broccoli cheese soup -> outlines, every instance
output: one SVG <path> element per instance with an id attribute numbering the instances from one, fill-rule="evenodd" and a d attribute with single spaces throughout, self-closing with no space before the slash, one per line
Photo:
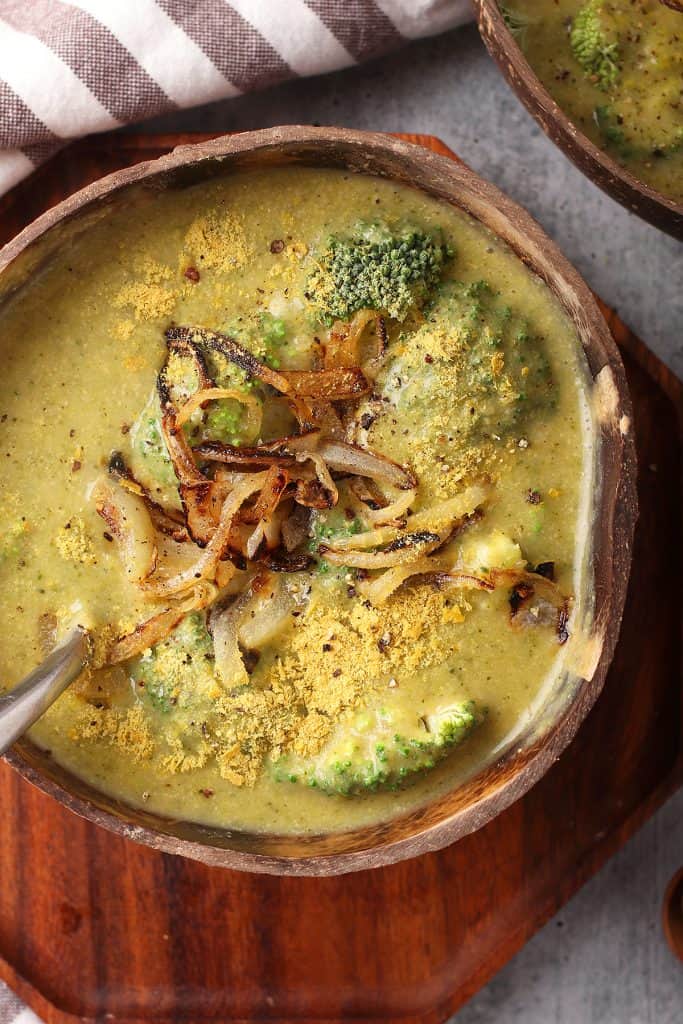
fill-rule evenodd
<path id="1" fill-rule="evenodd" d="M 533 68 L 552 97 L 582 132 L 640 180 L 674 200 L 683 201 L 683 9 L 659 0 L 513 0 L 499 5 L 506 21 Z"/>
<path id="2" fill-rule="evenodd" d="M 171 817 L 264 832 L 325 832 L 396 816 L 457 785 L 513 744 L 566 672 L 581 622 L 590 617 L 588 532 L 595 451 L 587 368 L 575 329 L 549 290 L 501 241 L 463 213 L 404 185 L 338 170 L 294 167 L 242 172 L 173 192 L 139 191 L 72 240 L 2 306 L 0 591 L 2 598 L 0 680 L 9 689 L 78 623 L 93 634 L 92 664 L 32 729 L 31 738 L 61 764 L 107 794 Z"/>

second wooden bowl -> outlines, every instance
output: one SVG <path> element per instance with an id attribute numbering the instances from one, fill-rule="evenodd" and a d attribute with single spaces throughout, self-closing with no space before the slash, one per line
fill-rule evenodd
<path id="1" fill-rule="evenodd" d="M 593 383 L 599 437 L 595 470 L 595 506 L 591 541 L 593 616 L 582 649 L 582 678 L 564 678 L 528 730 L 498 759 L 461 786 L 402 817 L 373 826 L 323 835 L 267 835 L 223 830 L 154 815 L 112 799 L 60 767 L 47 753 L 26 740 L 11 750 L 8 760 L 25 778 L 75 812 L 111 831 L 161 850 L 236 869 L 294 875 L 336 874 L 379 866 L 440 848 L 480 827 L 528 790 L 547 770 L 567 746 L 600 693 L 617 639 L 627 587 L 636 509 L 632 413 L 620 356 L 607 326 L 588 287 L 532 218 L 494 187 L 454 161 L 386 136 L 329 128 L 288 127 L 232 136 L 178 149 L 166 157 L 117 172 L 83 189 L 36 220 L 0 252 L 0 298 L 18 287 L 74 235 L 142 190 L 180 190 L 194 183 L 249 168 L 293 163 L 373 174 L 404 183 L 461 209 L 499 236 L 548 285 L 575 325 Z"/>
<path id="2" fill-rule="evenodd" d="M 531 67 L 506 24 L 496 0 L 474 0 L 480 33 L 490 53 L 514 91 L 548 136 L 576 165 L 583 173 L 613 198 L 642 218 L 675 237 L 683 239 L 683 205 L 643 183 L 587 138 L 574 124 L 552 98 Z"/>

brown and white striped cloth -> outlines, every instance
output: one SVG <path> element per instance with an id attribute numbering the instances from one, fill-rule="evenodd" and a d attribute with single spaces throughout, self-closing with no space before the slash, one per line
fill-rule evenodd
<path id="1" fill-rule="evenodd" d="M 308 76 L 349 66 L 398 47 L 407 40 L 440 32 L 471 19 L 469 0 L 0 0 L 0 195 L 72 138 L 109 129 L 165 112 L 230 97 L 296 76 Z"/>

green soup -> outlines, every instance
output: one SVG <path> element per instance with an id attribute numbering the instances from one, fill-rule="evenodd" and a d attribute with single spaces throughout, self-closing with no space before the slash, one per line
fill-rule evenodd
<path id="1" fill-rule="evenodd" d="M 145 192 L 83 233 L 5 304 L 0 313 L 4 368 L 0 386 L 3 515 L 0 528 L 2 616 L 1 679 L 10 688 L 78 621 L 93 631 L 95 664 L 32 729 L 32 738 L 66 767 L 110 795 L 169 816 L 267 832 L 326 831 L 387 819 L 450 789 L 496 757 L 528 726 L 567 668 L 589 610 L 587 538 L 594 440 L 584 357 L 574 328 L 547 288 L 500 241 L 460 212 L 405 186 L 341 171 L 285 168 L 239 174 L 167 195 Z"/>
<path id="2" fill-rule="evenodd" d="M 516 0 L 500 5 L 507 22 L 535 72 L 559 106 L 587 137 L 643 182 L 674 200 L 683 201 L 683 14 L 657 0 L 541 0 Z"/>

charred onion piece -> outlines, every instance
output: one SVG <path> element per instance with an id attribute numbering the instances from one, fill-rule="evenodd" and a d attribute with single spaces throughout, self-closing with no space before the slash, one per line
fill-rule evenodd
<path id="1" fill-rule="evenodd" d="M 308 398 L 326 401 L 348 400 L 362 396 L 370 391 L 370 384 L 360 368 L 356 366 L 343 368 L 314 371 L 281 371 L 281 375 L 287 382 L 289 386 L 288 394 Z"/>
<path id="2" fill-rule="evenodd" d="M 259 360 L 233 338 L 204 328 L 184 327 L 170 327 L 165 335 L 168 342 L 183 341 L 197 341 L 218 352 L 245 371 L 249 377 L 261 380 L 285 395 L 300 395 L 331 400 L 354 398 L 369 391 L 369 384 L 359 367 L 343 367 L 336 369 L 317 371 L 275 371 Z"/>
<path id="3" fill-rule="evenodd" d="M 324 364 L 326 369 L 356 366 L 360 363 L 360 340 L 367 323 L 379 319 L 376 311 L 369 309 L 361 309 L 354 316 L 350 322 L 336 321 L 331 327 L 325 343 L 325 349 Z"/>
<path id="4" fill-rule="evenodd" d="M 302 478 L 297 480 L 294 495 L 296 503 L 308 509 L 313 509 L 321 511 L 328 510 L 334 506 L 333 495 L 322 485 L 318 479 L 304 479 Z"/>
<path id="5" fill-rule="evenodd" d="M 220 513 L 220 517 L 210 540 L 193 565 L 167 579 L 152 578 L 144 582 L 143 586 L 152 596 L 163 597 L 184 591 L 195 585 L 198 580 L 211 579 L 215 576 L 218 564 L 226 549 L 234 521 L 244 501 L 263 486 L 266 474 L 262 472 L 242 476 L 224 502 Z"/>
<path id="6" fill-rule="evenodd" d="M 122 563 L 130 580 L 139 583 L 145 581 L 154 571 L 157 561 L 157 551 L 156 536 L 148 510 L 142 498 L 134 493 L 117 486 L 108 478 L 102 477 L 95 482 L 91 494 L 97 512 L 106 523 L 110 534 L 115 540 Z"/>
<path id="7" fill-rule="evenodd" d="M 386 526 L 400 526 L 417 497 L 417 490 L 413 488 L 402 492 L 398 498 L 388 503 L 384 495 L 371 496 L 373 492 L 363 492 L 362 487 L 355 486 L 364 482 L 359 480 L 352 480 L 349 485 L 362 504 L 361 509 L 361 514 L 368 524 L 375 527 Z"/>
<path id="8" fill-rule="evenodd" d="M 331 402 L 315 401 L 302 396 L 290 395 L 286 399 L 291 411 L 295 417 L 301 431 L 306 432 L 313 430 L 318 430 L 328 438 L 343 440 L 345 435 L 344 427 L 338 414 Z"/>
<path id="9" fill-rule="evenodd" d="M 285 573 L 302 572 L 308 569 L 314 561 L 311 556 L 304 552 L 295 554 L 290 554 L 285 551 L 279 550 L 269 552 L 264 552 L 258 556 L 258 561 L 269 569 L 274 572 Z"/>
<path id="10" fill-rule="evenodd" d="M 261 404 L 257 398 L 248 392 L 234 388 L 214 388 L 201 389 L 190 396 L 178 409 L 176 415 L 176 427 L 180 428 L 193 414 L 197 409 L 206 406 L 209 402 L 227 399 L 234 401 L 245 407 L 247 421 L 246 428 L 249 436 L 258 435 L 261 426 L 262 412 Z"/>
<path id="11" fill-rule="evenodd" d="M 265 536 L 266 529 L 275 514 L 280 501 L 290 480 L 288 472 L 280 467 L 274 466 L 266 472 L 266 478 L 259 496 L 253 510 L 253 516 L 257 524 L 246 545 L 246 555 L 250 560 L 254 558 Z"/>
<path id="12" fill-rule="evenodd" d="M 337 504 L 339 495 L 338 490 L 331 476 L 326 463 L 322 456 L 318 453 L 314 451 L 307 451 L 297 455 L 297 461 L 300 462 L 310 461 L 313 465 L 317 480 L 324 494 L 328 495 L 328 505 L 325 507 L 332 507 Z M 301 504 L 308 504 L 304 500 Z"/>
<path id="13" fill-rule="evenodd" d="M 375 322 L 375 328 L 376 348 L 375 355 L 362 364 L 362 368 L 365 374 L 372 380 L 376 378 L 383 364 L 388 341 L 387 335 L 386 322 L 384 316 L 378 316 Z"/>
<path id="14" fill-rule="evenodd" d="M 481 590 L 490 592 L 496 589 L 496 585 L 488 576 L 481 576 L 463 571 L 444 571 L 434 573 L 430 575 L 430 580 L 439 586 L 452 586 L 456 588 Z"/>
<path id="15" fill-rule="evenodd" d="M 433 572 L 435 564 L 426 556 L 417 559 L 409 564 L 396 566 L 387 569 L 373 579 L 359 581 L 357 587 L 360 593 L 375 606 L 379 606 L 385 603 L 391 595 L 408 579 L 413 576 Z"/>
<path id="16" fill-rule="evenodd" d="M 196 344 L 188 338 L 177 338 L 173 339 L 167 339 L 167 345 L 168 349 L 176 354 L 186 356 L 192 360 L 197 374 L 199 385 L 199 389 L 203 390 L 217 387 L 215 382 L 211 376 L 203 353 L 197 344 Z"/>
<path id="17" fill-rule="evenodd" d="M 319 554 L 332 564 L 370 570 L 406 564 L 437 549 L 445 540 L 449 533 L 435 533 L 425 531 L 417 533 L 409 533 L 398 539 L 388 548 L 382 551 L 337 550 L 322 544 L 318 547 Z"/>
<path id="18" fill-rule="evenodd" d="M 298 453 L 304 450 L 314 450 L 320 438 L 320 432 L 313 430 L 301 434 L 285 437 L 255 446 L 234 446 L 215 441 L 206 441 L 192 449 L 195 454 L 206 460 L 228 464 L 257 466 L 288 465 L 294 462 Z"/>
<path id="19" fill-rule="evenodd" d="M 141 654 L 146 650 L 160 643 L 169 636 L 187 614 L 203 609 L 212 603 L 217 593 L 216 588 L 208 584 L 203 584 L 197 587 L 194 595 L 177 605 L 164 610 L 141 623 L 131 632 L 116 639 L 107 651 L 105 664 L 112 665 L 122 662 Z"/>
<path id="20" fill-rule="evenodd" d="M 235 339 L 224 334 L 199 327 L 175 326 L 167 329 L 165 336 L 168 342 L 185 341 L 200 343 L 222 355 L 245 372 L 248 377 L 258 379 L 284 394 L 290 393 L 290 386 L 283 376 L 263 363 L 249 351 L 241 346 Z"/>
<path id="21" fill-rule="evenodd" d="M 560 590 L 556 583 L 546 575 L 525 570 L 505 569 L 491 569 L 490 576 L 496 586 L 509 586 L 512 591 L 511 604 L 511 620 L 513 624 L 522 607 L 534 597 L 539 598 L 554 609 L 556 633 L 560 644 L 564 644 L 570 636 L 567 627 L 570 610 L 570 601 Z M 552 564 L 542 562 L 540 568 Z"/>
<path id="22" fill-rule="evenodd" d="M 178 490 L 185 514 L 188 531 L 195 543 L 202 547 L 208 544 L 215 528 L 220 508 L 220 497 L 219 490 L 199 469 L 194 460 L 193 452 L 181 427 L 177 426 L 176 410 L 168 404 L 163 412 L 161 422 L 162 433 L 178 482 Z"/>
<path id="23" fill-rule="evenodd" d="M 446 528 L 451 532 L 460 526 L 464 526 L 471 522 L 477 514 L 477 509 L 486 501 L 490 490 L 484 485 L 474 484 L 455 497 L 447 499 L 412 516 L 407 522 L 412 532 L 422 531 L 441 532 Z M 357 534 L 335 540 L 335 549 L 340 550 L 349 550 L 366 549 L 392 543 L 405 534 L 405 528 L 386 525 Z"/>
<path id="24" fill-rule="evenodd" d="M 293 552 L 308 539 L 308 532 L 311 518 L 309 509 L 296 504 L 289 516 L 283 521 L 281 531 L 285 550 L 289 555 Z"/>
<path id="25" fill-rule="evenodd" d="M 320 443 L 317 450 L 327 464 L 329 468 L 337 472 L 354 474 L 392 485 L 401 490 L 414 489 L 417 485 L 417 480 L 413 473 L 404 467 L 382 455 L 348 442 L 326 439 Z"/>
<path id="26" fill-rule="evenodd" d="M 183 514 L 179 510 L 164 507 L 154 500 L 144 486 L 137 480 L 128 466 L 121 452 L 112 452 L 108 466 L 109 474 L 115 479 L 120 486 L 134 494 L 138 495 L 144 501 L 155 529 L 179 542 L 187 541 L 188 535 Z"/>

